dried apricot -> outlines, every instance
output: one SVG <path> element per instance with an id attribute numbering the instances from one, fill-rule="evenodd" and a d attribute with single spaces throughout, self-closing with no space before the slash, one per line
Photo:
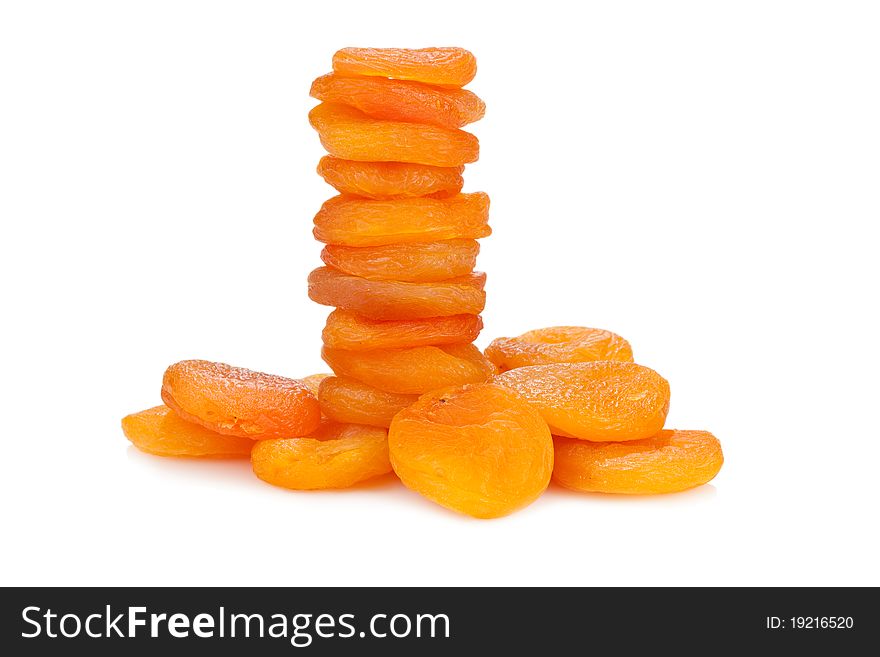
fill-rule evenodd
<path id="1" fill-rule="evenodd" d="M 353 311 L 370 318 L 382 320 L 414 319 L 463 314 L 479 314 L 485 305 L 485 274 L 477 272 L 465 277 L 430 283 L 415 283 L 372 280 L 349 275 L 330 267 L 321 267 L 311 272 L 308 281 L 310 298 L 317 303 Z"/>
<path id="2" fill-rule="evenodd" d="M 622 441 L 643 439 L 654 435 L 662 429 L 669 407 L 670 390 L 668 382 L 653 370 L 635 363 L 612 361 L 596 361 L 583 363 L 567 363 L 531 366 L 514 369 L 496 377 L 495 382 L 516 391 L 535 406 L 547 422 L 553 434 L 593 441 Z"/>
<path id="3" fill-rule="evenodd" d="M 665 430 L 649 438 L 634 441 L 597 443 L 566 438 L 555 438 L 555 462 L 553 478 L 560 485 L 577 491 L 628 494 L 656 494 L 683 491 L 706 483 L 715 477 L 724 462 L 720 443 L 711 433 L 704 431 Z"/>
<path id="4" fill-rule="evenodd" d="M 442 167 L 455 167 L 477 161 L 479 154 L 479 141 L 474 135 L 459 129 L 446 128 L 425 124 L 374 119 L 352 107 L 336 103 L 321 103 L 309 112 L 310 125 L 318 132 L 320 141 L 327 152 L 334 156 L 349 160 L 373 162 L 405 162 Z"/>
<path id="5" fill-rule="evenodd" d="M 255 441 L 244 437 L 222 435 L 197 424 L 183 420 L 167 406 L 162 405 L 123 417 L 122 426 L 125 436 L 141 451 L 160 456 L 187 457 L 239 458 L 248 457 Z"/>
<path id="6" fill-rule="evenodd" d="M 442 387 L 489 381 L 495 370 L 477 348 L 469 343 L 450 345 L 418 347 L 406 349 L 359 351 L 348 351 L 326 347 L 322 348 L 322 356 L 337 375 L 349 377 L 385 391 L 402 394 L 419 394 Z"/>
<path id="7" fill-rule="evenodd" d="M 496 338 L 485 350 L 486 355 L 502 372 L 519 367 L 557 363 L 570 363 L 603 360 L 624 361 L 629 362 L 633 360 L 632 350 L 628 342 L 619 336 L 606 330 L 572 326 L 557 326 L 529 331 L 515 338 Z"/>
<path id="8" fill-rule="evenodd" d="M 313 374 L 303 378 L 301 380 L 312 393 L 317 397 L 319 388 L 322 381 L 327 378 L 332 376 L 332 374 L 318 373 L 320 374 Z"/>
<path id="9" fill-rule="evenodd" d="M 493 518 L 508 514 L 533 502 L 547 488 L 553 467 L 553 446 L 548 426 L 527 402 L 507 389 L 491 384 L 478 384 L 440 390 L 426 394 L 394 417 L 389 432 L 389 448 L 393 469 L 406 486 L 442 506 L 479 518 Z"/>
<path id="10" fill-rule="evenodd" d="M 317 433 L 308 437 L 261 440 L 254 445 L 251 456 L 253 470 L 257 477 L 273 485 L 298 490 L 345 488 L 368 479 L 391 471 L 388 453 L 387 431 L 383 428 L 328 422 L 323 424 Z"/>
<path id="11" fill-rule="evenodd" d="M 411 282 L 432 282 L 465 276 L 475 268 L 480 243 L 467 239 L 456 239 L 433 242 L 421 242 L 394 244 L 371 247 L 353 247 L 338 245 L 326 245 L 320 255 L 324 263 L 348 274 L 371 279 Z"/>
<path id="12" fill-rule="evenodd" d="M 171 365 L 164 374 L 161 393 L 163 401 L 185 420 L 199 424 L 218 433 L 255 439 L 298 436 L 305 435 L 316 429 L 320 420 L 320 409 L 316 398 L 304 383 L 297 380 L 203 360 L 187 360 Z"/>
<path id="13" fill-rule="evenodd" d="M 352 106 L 373 118 L 396 121 L 430 124 L 448 128 L 460 128 L 483 117 L 486 104 L 472 92 L 461 89 L 440 88 L 416 82 L 374 77 L 350 77 L 334 73 L 319 77 L 312 83 L 310 95 L 319 100 Z"/>
<path id="14" fill-rule="evenodd" d="M 418 396 L 392 393 L 381 390 L 347 377 L 330 377 L 322 383 L 318 396 L 322 411 L 327 418 L 340 422 L 378 426 L 387 428 L 396 413 L 413 403 Z"/>
<path id="15" fill-rule="evenodd" d="M 471 342 L 477 338 L 483 326 L 481 317 L 477 315 L 456 315 L 406 320 L 373 320 L 352 312 L 336 309 L 328 317 L 322 335 L 324 344 L 329 347 L 350 350 L 401 348 L 434 345 L 452 344 L 462 342 Z"/>
<path id="16" fill-rule="evenodd" d="M 389 199 L 428 196 L 441 197 L 452 196 L 460 192 L 463 185 L 462 173 L 465 167 L 442 167 L 400 162 L 360 162 L 342 159 L 331 156 L 324 156 L 319 162 L 317 171 L 327 183 L 337 189 L 339 193 L 377 199 Z"/>
<path id="17" fill-rule="evenodd" d="M 378 48 L 345 48 L 336 52 L 333 57 L 333 71 L 346 75 L 359 75 L 417 81 L 440 86 L 461 87 L 470 82 L 476 74 L 476 59 L 473 54 L 463 48 L 453 47 L 435 47 L 420 49 Z"/>
<path id="18" fill-rule="evenodd" d="M 475 239 L 488 236 L 492 232 L 488 225 L 489 197 L 484 192 L 457 195 L 446 199 L 416 198 L 389 200 L 364 199 L 340 195 L 327 200 L 314 218 L 314 236 L 319 242 L 355 247 L 369 247 L 412 242 L 428 242 L 464 238 Z"/>

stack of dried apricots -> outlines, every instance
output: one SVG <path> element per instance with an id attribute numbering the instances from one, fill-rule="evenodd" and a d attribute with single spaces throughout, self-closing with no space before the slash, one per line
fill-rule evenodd
<path id="1" fill-rule="evenodd" d="M 645 494 L 676 492 L 704 484 L 715 476 L 724 462 L 719 441 L 707 431 L 663 430 L 671 393 L 666 379 L 634 361 L 630 343 L 612 332 L 584 327 L 552 327 L 493 341 L 483 354 L 472 344 L 482 328 L 485 275 L 474 271 L 480 238 L 489 236 L 487 195 L 461 192 L 463 166 L 478 159 L 479 141 L 460 128 L 483 117 L 485 104 L 464 86 L 476 75 L 476 58 L 460 47 L 415 50 L 346 48 L 333 55 L 333 72 L 314 81 L 310 94 L 321 101 L 308 117 L 329 154 L 320 161 L 318 173 L 340 193 L 323 204 L 314 221 L 314 236 L 325 245 L 321 254 L 324 264 L 309 276 L 309 297 L 333 308 L 323 332 L 323 357 L 335 374 L 292 379 L 206 361 L 182 361 L 166 369 L 162 385 L 163 405 L 123 418 L 123 432 L 140 450 L 164 456 L 250 457 L 255 475 L 270 483 L 295 490 L 344 488 L 393 471 L 405 486 L 448 508 L 480 518 L 500 517 L 534 502 L 553 479 L 564 487 L 583 492 Z"/>

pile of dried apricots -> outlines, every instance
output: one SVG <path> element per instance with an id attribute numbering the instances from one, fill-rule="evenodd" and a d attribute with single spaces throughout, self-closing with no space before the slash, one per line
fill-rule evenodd
<path id="1" fill-rule="evenodd" d="M 720 443 L 710 432 L 663 429 L 671 398 L 668 382 L 653 370 L 634 362 L 629 342 L 606 330 L 569 326 L 538 329 L 513 338 L 496 338 L 482 354 L 473 344 L 482 328 L 485 274 L 474 271 L 480 239 L 489 235 L 487 194 L 461 192 L 464 165 L 476 161 L 480 150 L 476 137 L 460 128 L 484 116 L 484 101 L 463 87 L 476 75 L 475 57 L 463 48 L 397 49 L 345 48 L 333 56 L 333 72 L 313 81 L 311 95 L 322 102 L 308 116 L 328 154 L 319 162 L 318 173 L 340 193 L 324 203 L 314 220 L 314 237 L 324 244 L 321 266 L 309 275 L 309 298 L 333 307 L 323 331 L 323 357 L 335 374 L 293 379 L 202 360 L 181 361 L 166 369 L 160 391 L 164 405 L 127 416 L 121 421 L 125 435 L 139 450 L 163 456 L 249 458 L 256 476 L 276 486 L 299 490 L 344 488 L 392 471 L 409 488 L 450 509 L 481 518 L 504 516 L 535 501 L 552 480 L 578 492 L 651 494 L 681 491 L 707 483 L 724 463 Z"/>

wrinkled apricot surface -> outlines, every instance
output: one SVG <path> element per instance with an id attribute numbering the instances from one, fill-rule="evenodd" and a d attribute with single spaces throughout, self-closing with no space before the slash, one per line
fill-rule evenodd
<path id="1" fill-rule="evenodd" d="M 479 141 L 474 135 L 462 130 L 416 123 L 374 119 L 352 107 L 335 103 L 322 103 L 311 110 L 309 117 L 310 123 L 317 132 L 322 145 L 329 154 L 342 159 L 372 162 L 405 162 L 442 167 L 455 167 L 477 161 L 479 154 Z"/>
<path id="2" fill-rule="evenodd" d="M 373 320 L 349 311 L 336 309 L 328 317 L 322 335 L 324 344 L 329 347 L 348 350 L 388 349 L 471 342 L 477 338 L 483 326 L 481 316 L 468 314 L 405 320 Z"/>
<path id="3" fill-rule="evenodd" d="M 461 87 L 470 82 L 476 74 L 476 59 L 473 54 L 463 48 L 453 47 L 434 47 L 421 49 L 379 48 L 345 48 L 336 52 L 333 57 L 333 70 L 340 74 L 370 76 L 416 81 L 441 86 Z"/>
<path id="4" fill-rule="evenodd" d="M 310 95 L 319 100 L 352 106 L 373 118 L 396 121 L 430 124 L 448 128 L 460 128 L 483 117 L 486 104 L 472 92 L 461 89 L 440 88 L 416 82 L 374 77 L 351 77 L 333 73 L 319 77 L 312 83 Z"/>
<path id="5" fill-rule="evenodd" d="M 514 338 L 498 338 L 492 341 L 484 353 L 502 372 L 519 367 L 557 363 L 571 363 L 604 360 L 624 361 L 629 362 L 633 360 L 632 350 L 628 342 L 619 336 L 606 330 L 572 326 L 560 326 L 533 330 Z"/>
<path id="6" fill-rule="evenodd" d="M 319 162 L 317 171 L 326 182 L 344 194 L 376 199 L 389 199 L 428 196 L 441 197 L 452 196 L 460 192 L 463 185 L 462 173 L 465 167 L 442 167 L 400 162 L 360 162 L 342 159 L 331 156 L 324 156 Z"/>
<path id="7" fill-rule="evenodd" d="M 623 441 L 643 439 L 654 435 L 662 429 L 669 407 L 670 391 L 668 382 L 653 370 L 635 363 L 612 361 L 552 364 L 517 368 L 496 376 L 495 382 L 515 391 L 532 403 L 548 424 L 553 434 L 593 441 Z"/>
<path id="8" fill-rule="evenodd" d="M 442 506 L 479 518 L 493 518 L 508 514 L 533 502 L 547 488 L 553 467 L 553 445 L 547 425 L 528 403 L 507 389 L 490 383 L 438 390 L 427 394 L 394 417 L 389 432 L 389 450 L 394 470 L 406 486 Z"/>
<path id="9" fill-rule="evenodd" d="M 322 383 L 318 395 L 322 411 L 326 417 L 339 422 L 362 424 L 387 428 L 396 413 L 413 403 L 418 396 L 392 393 L 381 390 L 347 377 L 330 377 Z"/>
<path id="10" fill-rule="evenodd" d="M 484 192 L 457 195 L 446 199 L 420 198 L 389 200 L 364 199 L 346 196 L 336 196 L 326 201 L 314 218 L 314 235 L 317 240 L 329 244 L 357 247 L 368 247 L 415 242 L 428 242 L 463 238 L 476 239 L 488 236 L 492 232 L 488 225 L 489 197 Z"/>
<path id="11" fill-rule="evenodd" d="M 330 267 L 321 267 L 310 273 L 308 281 L 308 296 L 317 303 L 353 311 L 369 318 L 383 320 L 415 319 L 463 314 L 479 314 L 485 305 L 485 273 L 474 273 L 465 277 L 430 283 L 414 283 L 367 279 L 350 275 Z"/>
<path id="12" fill-rule="evenodd" d="M 724 461 L 720 443 L 711 433 L 703 431 L 664 430 L 649 438 L 626 442 L 596 443 L 566 438 L 555 437 L 555 462 L 553 478 L 560 485 L 577 491 L 628 494 L 656 494 L 683 491 L 709 482 L 719 471 Z"/>
<path id="13" fill-rule="evenodd" d="M 222 434 L 258 439 L 307 435 L 316 429 L 320 420 L 320 410 L 316 397 L 302 381 L 204 360 L 187 360 L 171 365 L 164 374 L 161 393 L 163 401 L 182 418 Z"/>
<path id="14" fill-rule="evenodd" d="M 124 435 L 140 450 L 154 455 L 178 457 L 245 458 L 249 456 L 254 440 L 236 436 L 222 435 L 197 424 L 183 420 L 167 406 L 162 405 L 123 417 L 122 424 Z"/>
<path id="15" fill-rule="evenodd" d="M 489 381 L 494 373 L 494 368 L 477 348 L 469 343 L 451 345 L 418 347 L 406 349 L 359 351 L 348 351 L 324 347 L 321 355 L 337 375 L 355 379 L 378 389 L 401 394 L 419 394 L 442 387 Z"/>
<path id="16" fill-rule="evenodd" d="M 469 239 L 458 239 L 433 242 L 417 242 L 368 247 L 352 247 L 337 245 L 326 245 L 320 254 L 324 263 L 349 274 L 371 279 L 411 282 L 434 282 L 468 275 L 475 268 L 480 243 Z"/>
<path id="17" fill-rule="evenodd" d="M 326 422 L 310 437 L 262 440 L 254 445 L 251 456 L 253 470 L 257 477 L 271 484 L 290 489 L 303 490 L 345 488 L 360 482 L 391 471 L 388 453 L 387 432 L 384 428 Z"/>

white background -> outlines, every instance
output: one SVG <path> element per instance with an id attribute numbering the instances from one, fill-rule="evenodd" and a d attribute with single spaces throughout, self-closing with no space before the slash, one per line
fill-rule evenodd
<path id="1" fill-rule="evenodd" d="M 0 203 L 2 223 L 2 584 L 226 585 L 463 584 L 878 585 L 877 472 L 880 466 L 877 223 L 880 218 L 880 16 L 875 2 L 428 2 L 5 2 L 0 10 Z M 328 71 L 334 50 L 348 45 L 469 47 L 479 58 L 479 74 L 470 87 L 488 102 L 487 117 L 473 127 L 481 141 L 481 160 L 466 170 L 466 189 L 490 192 L 494 235 L 484 242 L 479 266 L 490 274 L 482 347 L 493 337 L 556 324 L 598 325 L 628 337 L 639 361 L 660 371 L 673 385 L 670 427 L 712 430 L 723 442 L 727 464 L 711 486 L 669 497 L 628 499 L 578 495 L 553 488 L 531 507 L 505 519 L 480 522 L 445 511 L 389 480 L 353 492 L 296 493 L 270 487 L 250 475 L 249 464 L 179 461 L 146 456 L 129 447 L 118 426 L 121 416 L 157 404 L 162 371 L 174 360 L 200 357 L 293 376 L 327 370 L 318 357 L 325 310 L 306 298 L 306 274 L 320 262 L 310 220 L 331 190 L 313 171 L 323 151 L 307 120 L 310 80 Z"/>

